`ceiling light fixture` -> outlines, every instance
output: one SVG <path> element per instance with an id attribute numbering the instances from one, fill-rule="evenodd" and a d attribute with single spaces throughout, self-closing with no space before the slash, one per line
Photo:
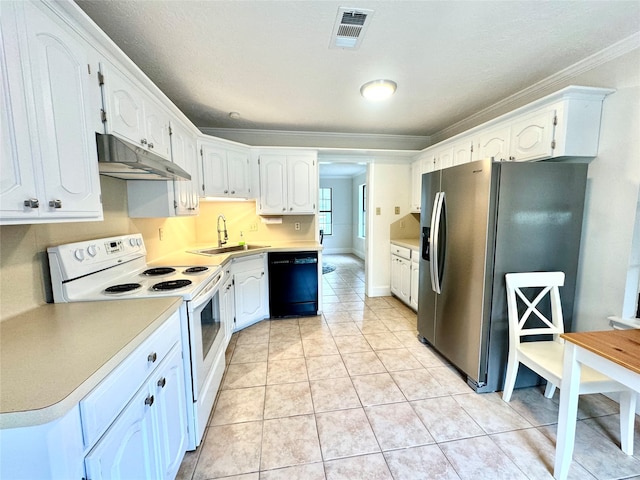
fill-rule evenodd
<path id="1" fill-rule="evenodd" d="M 397 84 L 390 80 L 380 79 L 365 83 L 360 90 L 361 95 L 368 100 L 375 101 L 383 100 L 390 97 L 396 90 Z"/>

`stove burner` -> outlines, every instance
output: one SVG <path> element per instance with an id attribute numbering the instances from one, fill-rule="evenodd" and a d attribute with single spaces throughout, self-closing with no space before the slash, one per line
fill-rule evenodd
<path id="1" fill-rule="evenodd" d="M 157 291 L 161 291 L 172 290 L 182 288 L 192 284 L 192 280 L 181 279 L 176 280 L 168 281 L 158 283 L 152 286 L 152 290 Z"/>
<path id="2" fill-rule="evenodd" d="M 191 267 L 186 269 L 183 273 L 186 274 L 194 274 L 201 273 L 205 272 L 209 270 L 209 268 L 205 266 L 197 266 L 195 267 Z"/>
<path id="3" fill-rule="evenodd" d="M 154 276 L 165 275 L 173 273 L 176 271 L 174 268 L 168 267 L 158 267 L 154 268 L 148 269 L 143 272 L 142 271 L 142 275 L 150 276 Z"/>
<path id="4" fill-rule="evenodd" d="M 141 284 L 137 283 L 124 283 L 126 284 L 121 284 L 110 286 L 105 289 L 105 293 L 110 294 L 115 294 L 131 292 L 141 288 Z"/>

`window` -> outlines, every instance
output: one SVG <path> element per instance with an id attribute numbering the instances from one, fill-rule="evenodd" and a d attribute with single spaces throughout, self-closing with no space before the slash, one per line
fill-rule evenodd
<path id="1" fill-rule="evenodd" d="M 359 189 L 358 222 L 358 236 L 361 238 L 365 238 L 366 234 L 366 209 L 367 199 L 366 184 L 359 185 Z"/>
<path id="2" fill-rule="evenodd" d="M 324 235 L 332 235 L 332 188 L 319 188 L 319 221 L 320 229 L 324 231 Z"/>

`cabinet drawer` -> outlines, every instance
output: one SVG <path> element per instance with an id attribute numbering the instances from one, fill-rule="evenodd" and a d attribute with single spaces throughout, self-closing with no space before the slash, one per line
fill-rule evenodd
<path id="1" fill-rule="evenodd" d="M 85 448 L 93 445 L 125 406 L 151 373 L 158 365 L 176 343 L 180 341 L 180 314 L 177 310 L 169 319 L 119 365 L 92 391 L 80 402 L 80 408 Z"/>
<path id="2" fill-rule="evenodd" d="M 240 257 L 233 259 L 232 267 L 232 271 L 234 274 L 256 270 L 265 268 L 265 256 L 264 252 L 259 254 Z"/>
<path id="3" fill-rule="evenodd" d="M 402 258 L 409 259 L 411 258 L 411 251 L 409 248 L 403 247 L 393 244 L 391 244 L 391 253 L 398 256 Z"/>
<path id="4" fill-rule="evenodd" d="M 419 254 L 420 256 L 419 250 L 415 250 L 413 248 L 411 251 L 411 259 L 413 263 L 418 263 L 420 258 Z"/>

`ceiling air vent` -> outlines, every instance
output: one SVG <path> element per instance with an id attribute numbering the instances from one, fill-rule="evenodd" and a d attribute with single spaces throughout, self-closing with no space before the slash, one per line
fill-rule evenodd
<path id="1" fill-rule="evenodd" d="M 330 44 L 330 48 L 355 49 L 359 48 L 368 25 L 373 14 L 373 10 L 340 7 L 336 19 L 334 26 Z"/>

